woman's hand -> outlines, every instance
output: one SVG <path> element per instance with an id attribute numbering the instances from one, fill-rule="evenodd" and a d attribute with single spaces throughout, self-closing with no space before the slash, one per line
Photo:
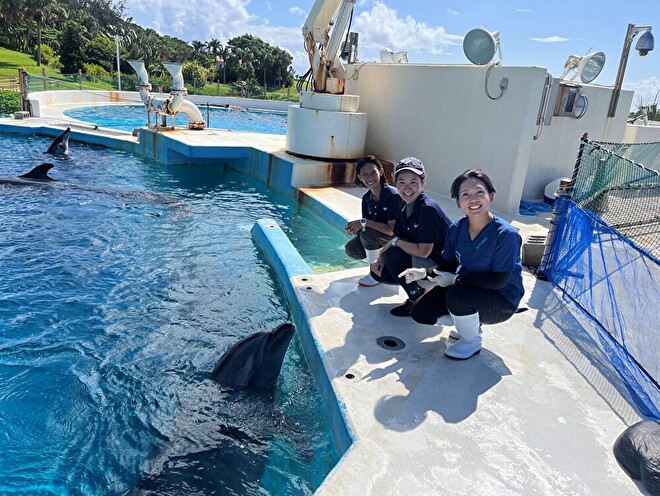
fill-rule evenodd
<path id="1" fill-rule="evenodd" d="M 345 232 L 349 235 L 356 235 L 362 229 L 361 225 L 360 220 L 355 220 L 347 223 L 344 228 Z"/>
<path id="2" fill-rule="evenodd" d="M 381 254 L 370 266 L 370 270 L 379 276 L 382 274 L 382 271 L 384 267 L 384 264 L 382 256 L 383 251 L 381 249 Z"/>
<path id="3" fill-rule="evenodd" d="M 410 268 L 402 272 L 397 276 L 400 278 L 405 278 L 405 282 L 408 284 L 426 278 L 427 274 L 427 270 L 424 268 Z"/>
<path id="4" fill-rule="evenodd" d="M 429 281 L 433 282 L 435 286 L 447 287 L 453 285 L 457 279 L 458 275 L 450 272 L 439 271 L 435 269 L 432 271 L 437 275 L 434 277 L 429 277 Z"/>

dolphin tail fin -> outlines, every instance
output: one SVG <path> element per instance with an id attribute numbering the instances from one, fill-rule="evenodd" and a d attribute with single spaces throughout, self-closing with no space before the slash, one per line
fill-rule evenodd
<path id="1" fill-rule="evenodd" d="M 20 178 L 31 179 L 46 181 L 53 180 L 48 174 L 49 170 L 55 166 L 51 163 L 42 163 L 34 168 L 26 174 L 19 176 Z"/>

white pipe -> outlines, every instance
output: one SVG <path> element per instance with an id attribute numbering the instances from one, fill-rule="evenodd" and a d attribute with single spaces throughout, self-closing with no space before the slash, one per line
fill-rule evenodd
<path id="1" fill-rule="evenodd" d="M 168 63 L 164 62 L 163 65 L 167 71 L 171 74 L 173 81 L 171 92 L 172 101 L 170 107 L 171 113 L 176 114 L 184 101 L 184 98 L 187 94 L 182 74 L 182 64 L 176 63 Z"/>
<path id="2" fill-rule="evenodd" d="M 153 96 L 149 93 L 152 87 L 148 80 L 148 75 L 142 60 L 128 60 L 129 63 L 137 73 L 139 82 L 139 93 L 142 101 L 149 113 L 164 114 L 173 116 L 180 111 L 186 113 L 189 117 L 190 122 L 189 127 L 195 129 L 204 129 L 206 124 L 199 109 L 191 102 L 184 99 L 187 94 L 182 73 L 182 64 L 174 63 L 162 63 L 173 79 L 173 82 L 169 97 L 167 98 Z"/>
<path id="3" fill-rule="evenodd" d="M 180 107 L 180 112 L 186 113 L 189 117 L 189 128 L 202 129 L 206 126 L 206 124 L 200 111 L 198 107 L 194 104 L 188 100 L 184 100 Z"/>

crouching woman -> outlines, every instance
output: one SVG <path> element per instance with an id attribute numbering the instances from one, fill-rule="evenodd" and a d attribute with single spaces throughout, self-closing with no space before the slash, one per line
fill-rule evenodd
<path id="1" fill-rule="evenodd" d="M 494 324 L 508 320 L 515 312 L 523 295 L 521 252 L 522 238 L 509 223 L 489 212 L 496 191 L 491 180 L 483 171 L 470 169 L 455 179 L 451 186 L 451 196 L 465 216 L 450 226 L 443 251 L 444 262 L 460 264 L 457 272 L 428 271 L 424 274 L 414 268 L 401 274 L 407 281 L 426 279 L 437 287 L 425 294 L 415 306 L 411 315 L 419 323 L 432 324 L 443 314 L 449 313 L 457 330 L 450 335 L 458 340 L 446 348 L 444 353 L 451 358 L 466 359 L 481 351 L 481 323 Z"/>

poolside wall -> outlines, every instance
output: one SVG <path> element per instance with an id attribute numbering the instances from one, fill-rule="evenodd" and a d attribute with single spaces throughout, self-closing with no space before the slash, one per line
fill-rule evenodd
<path id="1" fill-rule="evenodd" d="M 349 65 L 345 93 L 360 95 L 359 111 L 368 113 L 366 151 L 393 161 L 409 155 L 418 156 L 428 168 L 427 190 L 447 197 L 452 179 L 469 167 L 481 167 L 492 177 L 498 192 L 495 199 L 495 209 L 504 212 L 516 212 L 521 199 L 541 199 L 546 184 L 558 177 L 571 175 L 581 135 L 587 131 L 594 140 L 621 141 L 633 95 L 633 91 L 621 91 L 616 118 L 606 118 L 612 88 L 595 85 L 582 85 L 582 92 L 589 100 L 588 112 L 581 118 L 553 117 L 550 126 L 545 126 L 539 138 L 533 139 L 538 131 L 537 121 L 547 70 L 542 67 L 515 67 L 501 66 L 492 69 L 488 84 L 490 94 L 495 97 L 500 94 L 499 82 L 508 77 L 508 88 L 499 100 L 489 100 L 484 90 L 487 67 L 467 65 L 394 64 L 365 63 Z"/>
<path id="2" fill-rule="evenodd" d="M 275 221 L 268 219 L 260 219 L 254 225 L 251 231 L 253 238 L 275 272 L 278 280 L 283 289 L 289 304 L 307 360 L 313 375 L 316 379 L 325 402 L 326 410 L 336 447 L 341 457 L 351 446 L 354 438 L 345 415 L 345 406 L 338 401 L 323 362 L 324 351 L 314 336 L 310 323 L 309 317 L 299 303 L 296 291 L 305 290 L 306 276 L 312 275 L 313 272 Z"/>

